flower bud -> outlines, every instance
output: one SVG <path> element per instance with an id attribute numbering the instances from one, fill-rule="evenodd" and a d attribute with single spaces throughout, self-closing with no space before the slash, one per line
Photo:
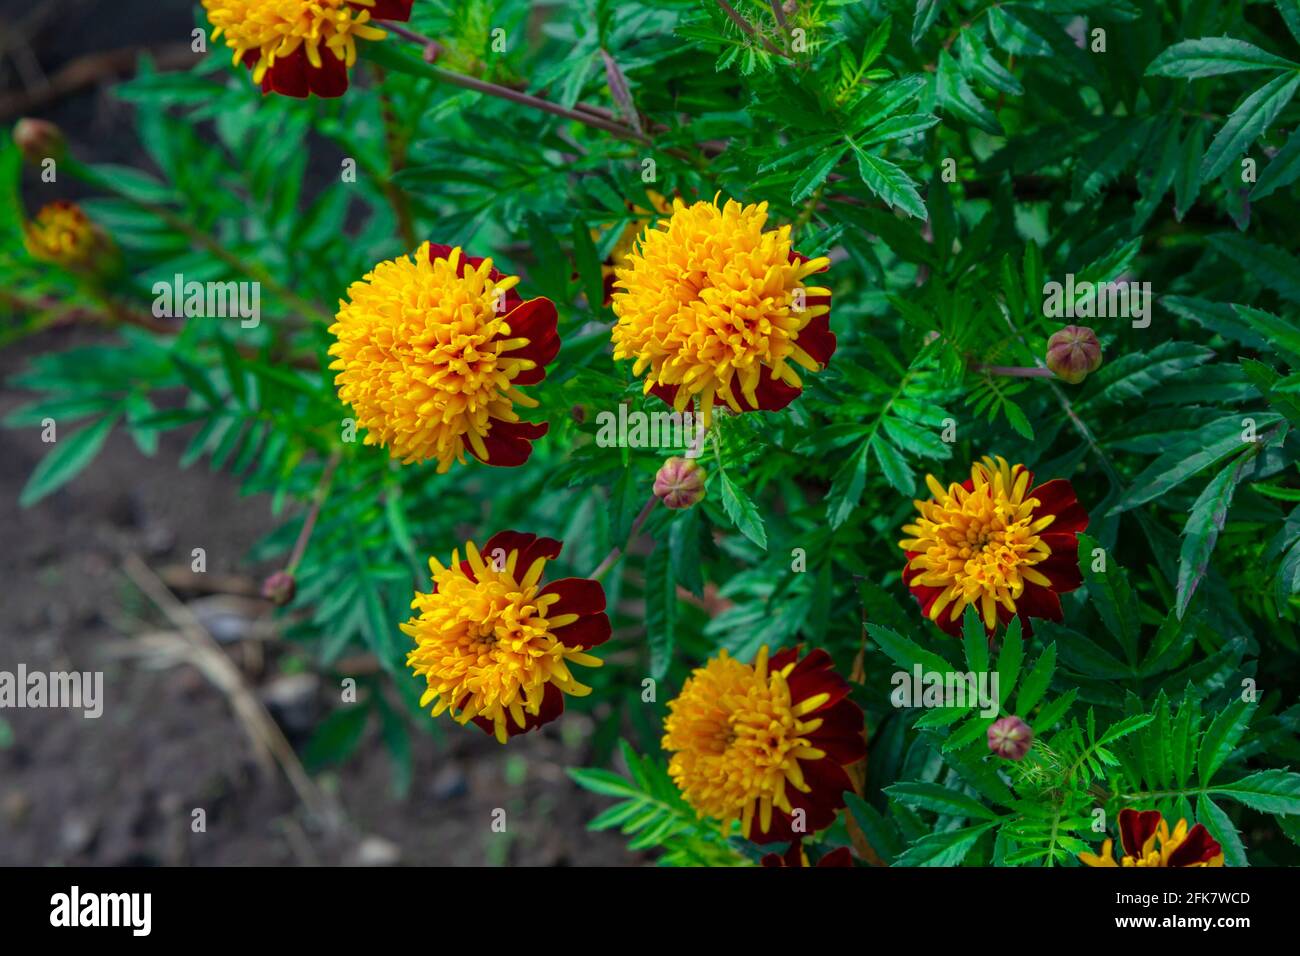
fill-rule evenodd
<path id="1" fill-rule="evenodd" d="M 705 471 L 693 460 L 675 456 L 666 460 L 657 474 L 654 483 L 653 492 L 669 509 L 688 509 L 704 497 Z"/>
<path id="2" fill-rule="evenodd" d="M 264 580 L 261 590 L 261 595 L 277 606 L 283 607 L 293 600 L 296 590 L 296 580 L 291 573 L 282 570 L 273 573 Z"/>
<path id="3" fill-rule="evenodd" d="M 1033 744 L 1033 734 L 1031 728 L 1018 716 L 1008 716 L 995 721 L 986 732 L 989 749 L 1003 758 L 1017 761 L 1023 758 Z"/>
<path id="4" fill-rule="evenodd" d="M 1101 346 L 1094 331 L 1088 327 L 1066 326 L 1051 336 L 1048 342 L 1046 361 L 1048 368 L 1059 378 L 1071 384 L 1078 384 L 1090 373 L 1099 368 L 1102 362 Z"/>
<path id="5" fill-rule="evenodd" d="M 118 251 L 108 234 L 96 224 L 74 203 L 60 200 L 48 204 L 40 209 L 35 217 L 23 225 L 25 247 L 31 256 L 40 261 L 60 266 L 74 272 L 104 275 L 114 270 L 118 261 Z"/>
<path id="6" fill-rule="evenodd" d="M 13 139 L 26 162 L 37 166 L 47 158 L 61 159 L 66 154 L 66 141 L 60 128 L 51 122 L 39 119 L 23 118 L 16 123 L 13 130 Z"/>

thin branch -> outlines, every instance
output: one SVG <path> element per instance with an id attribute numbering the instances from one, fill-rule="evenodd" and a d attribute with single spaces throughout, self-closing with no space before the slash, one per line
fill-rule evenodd
<path id="1" fill-rule="evenodd" d="M 761 33 L 728 3 L 724 0 L 715 0 L 724 12 L 741 31 L 751 38 L 759 40 L 763 47 L 770 53 L 789 59 L 790 54 L 776 46 L 767 37 Z"/>

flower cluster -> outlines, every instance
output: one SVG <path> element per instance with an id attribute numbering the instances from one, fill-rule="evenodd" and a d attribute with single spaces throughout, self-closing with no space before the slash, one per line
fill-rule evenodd
<path id="1" fill-rule="evenodd" d="M 1079 853 L 1080 861 L 1092 867 L 1223 867 L 1224 857 L 1220 844 L 1212 838 L 1204 826 L 1198 823 L 1189 829 L 1185 820 L 1180 818 L 1172 832 L 1162 815 L 1157 810 L 1141 811 L 1125 808 L 1119 814 L 1120 836 L 1125 855 L 1118 864 L 1112 855 L 1113 839 L 1105 839 L 1101 854 Z"/>

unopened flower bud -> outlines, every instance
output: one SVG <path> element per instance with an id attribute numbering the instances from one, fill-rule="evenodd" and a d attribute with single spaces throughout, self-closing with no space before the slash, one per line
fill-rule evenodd
<path id="1" fill-rule="evenodd" d="M 1012 760 L 1021 760 L 1030 749 L 1033 742 L 1033 731 L 1019 716 L 1008 716 L 995 721 L 986 732 L 989 749 L 1000 756 Z"/>
<path id="2" fill-rule="evenodd" d="M 34 165 L 38 165 L 47 158 L 61 159 L 66 151 L 66 141 L 59 127 L 48 121 L 37 119 L 23 118 L 16 123 L 13 130 L 13 140 L 18 147 L 25 161 Z"/>
<path id="3" fill-rule="evenodd" d="M 1102 362 L 1102 350 L 1096 334 L 1090 327 L 1066 326 L 1051 336 L 1048 342 L 1046 361 L 1048 368 L 1059 378 L 1071 384 L 1078 384 L 1090 373 L 1099 368 Z"/>
<path id="4" fill-rule="evenodd" d="M 109 235 L 95 223 L 74 203 L 60 200 L 48 204 L 40 209 L 35 217 L 23 225 L 25 247 L 32 258 L 76 272 L 103 275 L 113 272 L 119 263 L 118 250 Z"/>
<path id="5" fill-rule="evenodd" d="M 656 476 L 653 488 L 654 495 L 662 500 L 667 507 L 673 509 L 683 509 L 691 507 L 704 497 L 705 471 L 693 460 L 675 456 L 665 461 Z"/>
<path id="6" fill-rule="evenodd" d="M 261 590 L 261 595 L 277 606 L 285 606 L 292 600 L 296 592 L 296 580 L 292 574 L 282 570 L 273 573 L 264 580 Z"/>

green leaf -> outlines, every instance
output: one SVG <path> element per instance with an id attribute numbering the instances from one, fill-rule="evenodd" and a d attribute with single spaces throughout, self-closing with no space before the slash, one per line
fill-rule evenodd
<path id="1" fill-rule="evenodd" d="M 1280 769 L 1272 769 L 1259 772 L 1235 782 L 1211 787 L 1208 792 L 1234 799 L 1253 809 L 1265 812 L 1292 815 L 1300 815 L 1300 774 Z"/>
<path id="2" fill-rule="evenodd" d="M 984 131 L 994 135 L 1001 135 L 1003 130 L 994 113 L 982 103 L 966 81 L 955 59 L 945 50 L 941 49 L 936 70 L 936 97 L 940 108 L 949 114 Z"/>
<path id="3" fill-rule="evenodd" d="M 1256 711 L 1256 706 L 1238 697 L 1233 699 L 1215 718 L 1203 735 L 1198 757 L 1198 774 L 1202 785 L 1208 784 L 1220 767 L 1224 764 L 1235 749 Z"/>
<path id="4" fill-rule="evenodd" d="M 1017 615 L 1009 624 L 1003 637 L 1003 644 L 997 660 L 997 671 L 999 678 L 999 706 L 1003 705 L 1018 681 L 1024 653 L 1024 647 L 1021 632 L 1021 620 Z"/>
<path id="5" fill-rule="evenodd" d="M 943 7 L 945 0 L 917 0 L 913 22 L 911 41 L 913 47 L 917 46 L 936 20 Z"/>
<path id="6" fill-rule="evenodd" d="M 1178 616 L 1182 617 L 1205 573 L 1220 532 L 1223 528 L 1237 487 L 1244 478 L 1253 471 L 1253 458 L 1242 457 L 1231 463 L 1209 482 L 1194 503 L 1183 531 L 1183 541 L 1180 551 L 1176 609 Z"/>
<path id="7" fill-rule="evenodd" d="M 965 828 L 927 834 L 917 841 L 895 860 L 894 866 L 909 867 L 914 866 L 937 867 L 958 866 L 982 835 L 990 831 L 997 824 L 990 822 Z"/>
<path id="8" fill-rule="evenodd" d="M 907 638 L 886 627 L 877 624 L 867 623 L 867 632 L 878 647 L 901 668 L 909 672 L 918 664 L 926 671 L 944 674 L 954 670 L 949 662 L 935 653 L 926 650 Z"/>
<path id="9" fill-rule="evenodd" d="M 1251 192 L 1251 200 L 1256 202 L 1266 197 L 1278 189 L 1289 185 L 1300 178 L 1300 128 L 1293 132 L 1284 145 L 1272 158 L 1264 169 Z"/>
<path id="10" fill-rule="evenodd" d="M 1105 571 L 1093 571 L 1094 552 L 1101 550 L 1098 541 L 1085 534 L 1079 534 L 1079 566 L 1090 597 L 1107 629 L 1118 641 L 1130 660 L 1135 660 L 1140 632 L 1139 603 L 1129 584 L 1127 573 L 1109 554 L 1105 554 Z"/>
<path id="11" fill-rule="evenodd" d="M 355 751 L 365 730 L 371 707 L 363 703 L 349 704 L 332 712 L 319 726 L 305 747 L 303 759 L 308 769 L 315 770 L 327 764 L 343 762 Z"/>
<path id="12" fill-rule="evenodd" d="M 863 181 L 874 194 L 891 207 L 896 207 L 911 216 L 922 219 L 927 218 L 926 207 L 914 183 L 901 168 L 877 155 L 868 152 L 851 139 L 850 143 L 857 157 L 859 172 Z"/>
<path id="13" fill-rule="evenodd" d="M 1225 865 L 1235 867 L 1247 866 L 1248 862 L 1241 839 L 1228 814 L 1212 801 L 1207 794 L 1203 793 L 1198 798 L 1196 808 L 1197 819 L 1220 845 L 1223 851 Z"/>
<path id="14" fill-rule="evenodd" d="M 804 171 L 796 182 L 794 186 L 791 198 L 791 203 L 798 203 L 811 194 L 824 182 L 829 174 L 843 157 L 847 151 L 847 147 L 836 150 L 832 149 L 821 152 L 818 156 Z"/>
<path id="15" fill-rule="evenodd" d="M 743 535 L 764 551 L 767 547 L 767 537 L 763 520 L 756 506 L 740 486 L 734 483 L 725 472 L 720 470 L 716 472 L 720 486 L 721 500 L 725 513 Z"/>
<path id="16" fill-rule="evenodd" d="M 666 545 L 661 544 L 656 546 L 646 561 L 645 608 L 646 631 L 650 647 L 650 674 L 657 681 L 663 679 L 671 663 L 675 644 L 675 625 L 677 605 L 676 580 L 670 550 Z"/>
<path id="17" fill-rule="evenodd" d="M 1217 178 L 1229 164 L 1242 155 L 1256 139 L 1263 135 L 1300 86 L 1300 74 L 1286 73 L 1277 77 L 1250 95 L 1228 118 L 1214 139 L 1202 160 L 1199 172 L 1201 182 Z"/>
<path id="18" fill-rule="evenodd" d="M 1190 79 L 1258 69 L 1300 69 L 1300 65 L 1269 53 L 1245 41 L 1225 36 L 1185 40 L 1166 49 L 1146 68 L 1146 75 Z"/>
<path id="19" fill-rule="evenodd" d="M 70 481 L 86 468 L 99 452 L 119 418 L 117 413 L 103 417 L 72 434 L 55 441 L 53 449 L 37 464 L 19 497 L 20 506 L 26 508 L 36 503 Z"/>
<path id="20" fill-rule="evenodd" d="M 885 788 L 886 794 L 908 805 L 935 812 L 947 816 L 955 816 L 989 820 L 997 819 L 996 813 L 968 795 L 935 783 L 917 782 L 904 782 Z"/>

